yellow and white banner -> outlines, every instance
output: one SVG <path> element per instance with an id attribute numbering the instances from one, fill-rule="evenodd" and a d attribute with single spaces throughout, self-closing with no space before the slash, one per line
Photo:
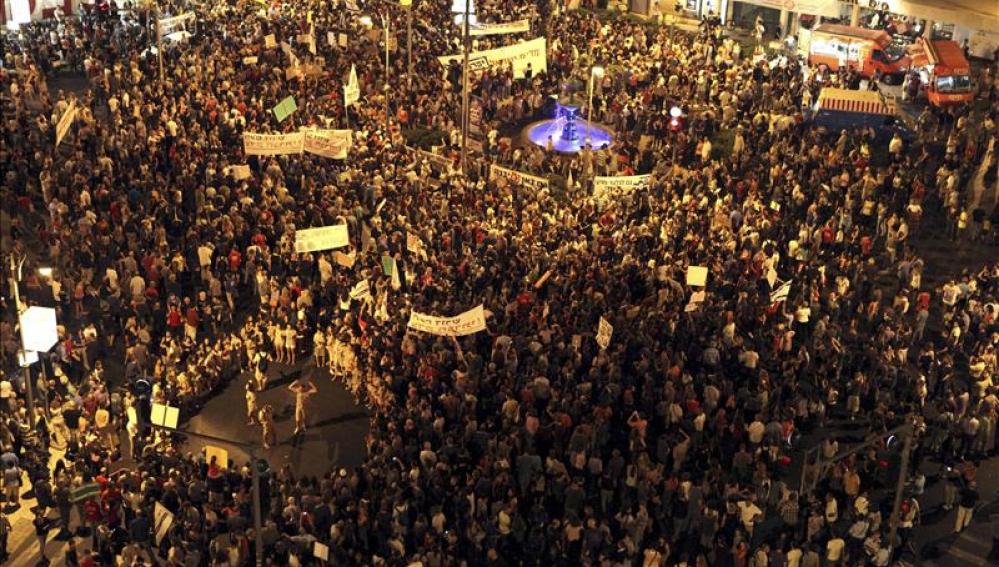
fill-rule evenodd
<path id="1" fill-rule="evenodd" d="M 420 331 L 439 336 L 463 336 L 473 334 L 486 329 L 484 306 L 480 305 L 470 310 L 453 317 L 438 317 L 412 311 L 407 327 Z"/>
<path id="2" fill-rule="evenodd" d="M 352 144 L 352 130 L 317 129 L 304 129 L 303 151 L 333 159 L 346 159 Z"/>
<path id="3" fill-rule="evenodd" d="M 478 36 L 497 35 L 513 33 L 522 33 L 530 31 L 530 21 L 526 19 L 516 21 L 492 24 L 478 24 L 469 27 L 469 36 Z"/>
<path id="4" fill-rule="evenodd" d="M 613 177 L 615 176 L 604 177 L 600 176 L 594 177 L 594 197 L 601 201 L 604 201 L 623 194 L 631 193 L 639 189 L 647 188 L 651 182 L 651 175 L 645 173 L 645 175 Z"/>
<path id="5" fill-rule="evenodd" d="M 78 111 L 75 100 L 72 100 L 58 122 L 56 129 L 56 147 L 58 147 L 62 140 L 68 132 L 75 118 Z"/>
<path id="6" fill-rule="evenodd" d="M 498 178 L 506 179 L 516 185 L 520 185 L 537 190 L 545 190 L 549 189 L 549 180 L 544 178 L 526 174 L 518 171 L 506 168 L 494 164 L 490 166 L 490 172 L 489 179 L 494 180 Z"/>
<path id="7" fill-rule="evenodd" d="M 294 248 L 297 253 L 302 253 L 320 251 L 349 246 L 349 237 L 348 226 L 344 224 L 297 230 L 296 229 Z"/>
<path id="8" fill-rule="evenodd" d="M 547 73 L 546 38 L 542 37 L 504 47 L 481 51 L 476 51 L 469 54 L 469 68 L 474 71 L 480 71 L 488 68 L 508 65 L 512 65 L 515 78 L 523 78 L 529 63 L 534 76 L 543 71 Z M 461 54 L 455 55 L 439 56 L 438 59 L 442 66 L 447 67 L 452 60 L 460 62 L 462 58 Z"/>
<path id="9" fill-rule="evenodd" d="M 246 155 L 270 156 L 302 153 L 304 136 L 303 132 L 297 132 L 285 134 L 264 134 L 247 132 L 243 134 L 244 150 Z"/>

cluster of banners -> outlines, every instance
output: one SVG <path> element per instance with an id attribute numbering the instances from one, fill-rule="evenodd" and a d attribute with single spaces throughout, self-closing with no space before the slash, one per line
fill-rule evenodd
<path id="1" fill-rule="evenodd" d="M 484 306 L 480 304 L 479 306 L 453 317 L 440 317 L 422 314 L 415 311 L 412 312 L 407 327 L 420 331 L 439 336 L 463 336 L 480 332 L 486 329 L 485 314 Z"/>
<path id="2" fill-rule="evenodd" d="M 311 128 L 296 132 L 284 134 L 243 133 L 245 155 L 268 156 L 299 154 L 305 152 L 333 159 L 345 159 L 352 144 L 352 130 L 334 130 Z"/>
<path id="3" fill-rule="evenodd" d="M 72 100 L 66 110 L 60 118 L 56 127 L 56 146 L 57 148 L 68 132 L 77 114 L 78 110 L 75 100 Z"/>
<path id="4" fill-rule="evenodd" d="M 637 190 L 647 188 L 651 182 L 651 175 L 645 173 L 645 175 L 610 177 L 604 177 L 600 176 L 594 177 L 594 196 L 600 201 L 606 201 Z"/>
<path id="5" fill-rule="evenodd" d="M 294 246 L 297 253 L 313 252 L 349 246 L 349 237 L 348 226 L 345 224 L 297 230 L 295 233 L 295 242 Z"/>
<path id="6" fill-rule="evenodd" d="M 497 35 L 515 33 L 521 33 L 530 32 L 530 22 L 526 19 L 516 21 L 493 24 L 477 24 L 469 26 L 469 36 L 480 36 Z"/>
<path id="7" fill-rule="evenodd" d="M 469 53 L 469 68 L 474 71 L 479 71 L 508 64 L 512 66 L 515 78 L 523 78 L 529 64 L 533 73 L 547 72 L 547 49 L 546 38 L 542 37 L 531 40 L 498 48 Z M 462 55 L 438 56 L 439 62 L 446 67 L 453 61 L 461 61 Z"/>
<path id="8" fill-rule="evenodd" d="M 549 190 L 549 180 L 541 177 L 530 175 L 493 164 L 490 167 L 489 179 L 492 181 L 501 178 L 505 179 L 516 185 L 527 187 L 537 190 Z"/>
<path id="9" fill-rule="evenodd" d="M 169 35 L 177 31 L 184 29 L 187 21 L 189 20 L 193 20 L 197 17 L 194 12 L 189 12 L 180 15 L 161 19 L 158 21 L 159 33 L 164 36 Z"/>

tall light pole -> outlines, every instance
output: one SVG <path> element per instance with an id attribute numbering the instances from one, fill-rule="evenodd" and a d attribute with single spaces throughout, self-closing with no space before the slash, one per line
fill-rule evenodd
<path id="1" fill-rule="evenodd" d="M 412 84 L 413 72 L 413 60 L 412 37 L 413 9 L 414 9 L 413 0 L 400 0 L 400 5 L 406 8 L 407 18 L 407 81 L 410 86 Z"/>
<path id="2" fill-rule="evenodd" d="M 390 124 L 391 118 L 389 114 L 389 94 L 390 90 L 389 83 L 389 77 L 390 53 L 389 49 L 390 35 L 390 20 L 389 15 L 387 12 L 381 16 L 383 24 L 385 36 L 385 69 L 384 92 L 384 101 L 386 117 L 386 136 L 389 135 L 388 131 Z"/>
<path id="3" fill-rule="evenodd" d="M 593 98 L 595 84 L 595 79 L 602 78 L 604 74 L 604 69 L 600 66 L 595 66 L 591 68 L 589 80 L 587 112 L 587 127 L 586 144 L 591 144 Z"/>
<path id="4" fill-rule="evenodd" d="M 462 37 L 462 48 L 463 52 L 462 93 L 461 136 L 461 165 L 463 174 L 467 172 L 467 149 L 469 105 L 469 46 L 470 31 L 469 31 L 471 8 L 471 0 L 464 0 L 464 8 L 463 17 L 461 22 L 463 30 Z"/>
<path id="5" fill-rule="evenodd" d="M 18 283 L 19 281 L 19 274 L 25 260 L 23 257 L 19 262 L 15 260 L 13 253 L 10 257 L 10 283 L 13 293 L 15 311 L 19 320 L 22 312 Z M 32 431 L 35 426 L 35 407 L 29 364 L 22 365 L 24 377 L 25 391 L 29 421 Z"/>
<path id="6" fill-rule="evenodd" d="M 160 22 L 158 1 L 154 1 L 155 10 L 155 20 L 157 36 L 157 51 L 159 70 L 159 77 L 162 82 L 164 79 L 164 68 L 163 59 L 162 38 L 162 34 Z"/>

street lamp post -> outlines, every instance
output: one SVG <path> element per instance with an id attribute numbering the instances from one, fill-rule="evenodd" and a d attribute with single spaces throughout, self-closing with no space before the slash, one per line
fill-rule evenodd
<path id="1" fill-rule="evenodd" d="M 389 49 L 390 35 L 390 21 L 389 14 L 386 12 L 382 17 L 385 36 L 385 69 L 384 92 L 384 104 L 386 116 L 386 136 L 389 135 L 388 130 L 390 125 L 389 104 L 389 94 L 390 90 L 389 83 L 389 77 L 390 53 Z"/>
<path id="2" fill-rule="evenodd" d="M 592 140 L 591 136 L 593 124 L 592 121 L 593 97 L 595 86 L 595 79 L 603 77 L 604 69 L 598 65 L 591 68 L 589 80 L 587 114 L 587 129 L 586 142 L 589 146 Z"/>
<path id="3" fill-rule="evenodd" d="M 462 120 L 461 139 L 462 143 L 461 152 L 461 162 L 462 172 L 467 174 L 467 149 L 469 102 L 469 24 L 471 5 L 471 0 L 465 0 L 464 7 L 464 17 L 462 22 L 463 30 L 463 38 L 462 42 L 463 48 L 463 74 L 462 97 Z"/>
<path id="4" fill-rule="evenodd" d="M 19 319 L 22 312 L 18 283 L 19 279 L 18 275 L 24 262 L 24 257 L 18 263 L 12 254 L 10 257 L 10 284 L 13 291 L 15 310 Z M 36 416 L 33 391 L 30 372 L 29 364 L 22 365 L 29 422 L 32 429 L 34 429 Z"/>
<path id="5" fill-rule="evenodd" d="M 678 143 L 678 133 L 681 127 L 680 119 L 683 114 L 682 109 L 678 106 L 673 106 L 670 110 L 670 114 L 671 118 L 670 123 L 670 127 L 673 132 L 673 143 L 671 163 L 671 177 L 676 174 L 676 159 Z"/>

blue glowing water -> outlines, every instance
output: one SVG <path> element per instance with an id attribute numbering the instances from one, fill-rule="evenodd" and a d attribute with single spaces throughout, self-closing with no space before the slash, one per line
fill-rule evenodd
<path id="1" fill-rule="evenodd" d="M 527 136 L 531 142 L 544 148 L 548 148 L 548 141 L 551 137 L 553 151 L 564 153 L 578 153 L 589 143 L 593 150 L 600 150 L 610 145 L 613 140 L 613 134 L 607 129 L 583 120 L 576 120 L 572 122 L 572 139 L 567 139 L 564 135 L 566 128 L 566 121 L 563 117 L 542 121 L 528 127 Z"/>

